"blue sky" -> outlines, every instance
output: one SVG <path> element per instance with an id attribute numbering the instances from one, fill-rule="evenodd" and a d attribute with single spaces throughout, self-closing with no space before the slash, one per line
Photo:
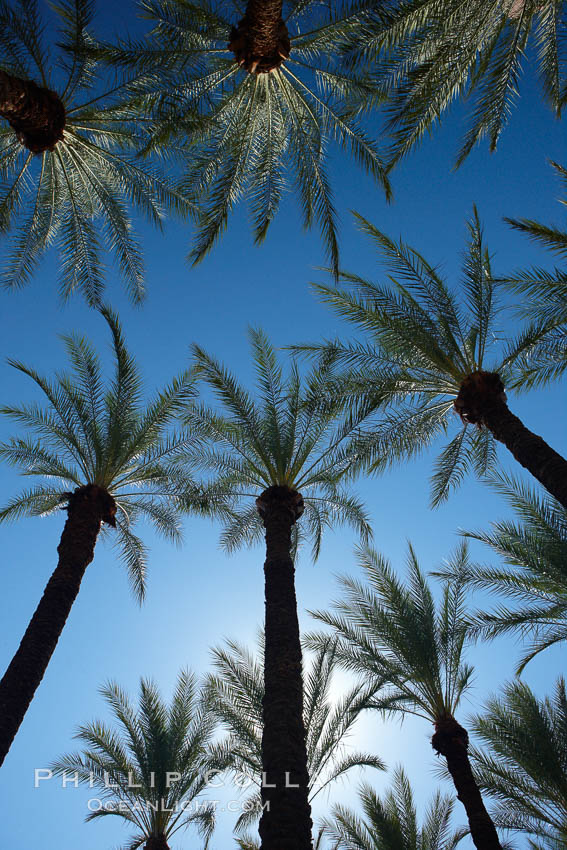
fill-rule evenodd
<path id="1" fill-rule="evenodd" d="M 0 774 L 4 840 L 12 850 L 115 847 L 127 837 L 116 820 L 84 825 L 86 793 L 49 784 L 33 789 L 34 768 L 46 767 L 53 758 L 74 748 L 72 737 L 76 725 L 106 714 L 97 688 L 113 678 L 134 695 L 140 675 L 152 677 L 168 696 L 181 666 L 203 673 L 209 669 L 209 648 L 228 636 L 252 645 L 263 615 L 262 547 L 227 557 L 218 547 L 218 526 L 188 518 L 183 549 L 177 549 L 147 535 L 151 548 L 147 602 L 139 609 L 110 547 L 101 542 L 49 668 Z M 249 325 L 263 327 L 276 347 L 349 332 L 317 299 L 307 282 L 327 279 L 317 268 L 325 263 L 316 231 L 304 234 L 294 197 L 289 195 L 261 248 L 252 245 L 245 204 L 236 208 L 222 241 L 201 265 L 193 269 L 186 263 L 191 227 L 169 221 L 162 235 L 139 223 L 146 258 L 148 298 L 142 309 L 131 307 L 114 272 L 109 269 L 107 299 L 120 315 L 130 350 L 138 357 L 150 393 L 187 365 L 190 342 L 196 341 L 228 365 L 246 385 L 252 380 L 246 331 Z M 522 97 L 495 155 L 482 146 L 456 172 L 451 169 L 466 115 L 460 107 L 393 174 L 394 203 L 386 204 L 382 193 L 353 163 L 333 150 L 330 170 L 341 220 L 341 260 L 346 269 L 376 279 L 380 272 L 370 245 L 355 228 L 349 209 L 358 211 L 391 236 L 402 236 L 457 283 L 467 215 L 477 203 L 497 274 L 533 263 L 550 266 L 553 261 L 502 221 L 504 215 L 562 223 L 559 182 L 546 160 L 565 161 L 564 132 L 542 102 L 537 82 L 528 73 L 522 80 Z M 376 547 L 402 569 L 406 542 L 411 539 L 425 569 L 435 569 L 457 543 L 457 529 L 479 529 L 508 513 L 505 503 L 487 488 L 469 480 L 448 503 L 433 513 L 428 508 L 428 480 L 433 455 L 427 454 L 412 464 L 355 486 L 371 513 Z M 1 293 L 0 380 L 2 404 L 38 398 L 31 383 L 7 365 L 6 358 L 21 359 L 47 375 L 67 365 L 59 333 L 82 332 L 104 353 L 110 349 L 105 322 L 77 298 L 64 305 L 57 298 L 54 257 L 49 256 L 25 290 Z M 61 515 L 3 526 L 0 667 L 8 665 L 56 561 L 56 549 L 65 516 Z M 356 745 L 375 750 L 391 767 L 400 760 L 406 767 L 422 803 L 437 782 L 427 723 L 383 724 L 375 718 L 364 719 Z M 343 531 L 329 535 L 316 566 L 305 555 L 298 564 L 297 588 L 302 628 L 312 628 L 306 609 L 323 607 L 338 594 L 333 574 L 356 571 L 352 533 Z M 566 453 L 563 388 L 558 386 L 509 400 L 512 410 L 559 451 Z M 462 709 L 462 718 L 512 674 L 517 648 L 509 641 L 472 651 L 477 668 L 475 687 Z M 524 679 L 541 693 L 550 691 L 555 677 L 566 669 L 560 651 L 554 649 L 529 666 Z M 4 466 L 0 483 L 0 503 L 4 504 L 25 482 Z M 234 815 L 221 814 L 212 847 L 228 848 Z M 351 799 L 357 779 L 350 779 L 335 791 L 335 798 Z M 190 833 L 173 843 L 175 850 L 200 846 Z M 101 4 L 100 21 L 111 29 L 112 4 Z M 16 433 L 11 422 L 0 420 L 0 440 Z M 503 447 L 499 453 L 504 468 L 513 469 L 513 460 Z M 377 775 L 376 786 L 384 788 L 389 777 Z M 327 804 L 323 800 L 315 814 L 323 814 Z M 133 4 L 124 4 L 123 22 Z"/>

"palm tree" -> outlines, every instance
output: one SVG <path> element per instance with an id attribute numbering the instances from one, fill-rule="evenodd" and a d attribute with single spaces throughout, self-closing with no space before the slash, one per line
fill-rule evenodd
<path id="1" fill-rule="evenodd" d="M 242 197 L 250 202 L 255 242 L 260 243 L 277 211 L 286 186 L 285 174 L 289 174 L 299 197 L 305 228 L 317 222 L 334 269 L 338 269 L 338 254 L 336 213 L 325 165 L 326 146 L 333 138 L 345 149 L 382 185 L 389 198 L 389 182 L 376 146 L 361 127 L 358 116 L 378 99 L 368 74 L 346 71 L 339 58 L 339 46 L 364 36 L 369 1 L 349 0 L 338 7 L 313 1 L 283 4 L 281 0 L 248 0 L 243 18 L 241 3 L 203 0 L 141 0 L 143 15 L 154 23 L 151 44 L 125 41 L 103 51 L 107 61 L 122 66 L 145 69 L 161 76 L 161 103 L 155 113 L 154 137 L 158 144 L 180 132 L 188 136 L 186 161 L 188 166 L 181 188 L 201 201 L 195 242 L 190 256 L 195 263 L 202 259 L 225 229 L 229 213 Z M 207 120 L 195 121 L 195 113 Z"/>
<path id="2" fill-rule="evenodd" d="M 92 811 L 87 817 L 87 822 L 110 815 L 121 817 L 137 830 L 126 846 L 125 850 L 168 850 L 172 836 L 193 823 L 199 828 L 205 840 L 205 850 L 215 825 L 214 805 L 199 799 L 206 787 L 229 763 L 220 758 L 218 750 L 212 743 L 216 721 L 208 709 L 202 691 L 198 689 L 195 676 L 184 670 L 179 674 L 170 705 L 166 705 L 153 682 L 141 678 L 138 709 L 134 708 L 127 695 L 118 684 L 110 682 L 100 690 L 117 722 L 117 729 L 98 721 L 81 726 L 75 736 L 84 747 L 82 751 L 61 756 L 52 766 L 54 775 L 75 775 L 79 781 L 97 789 L 107 805 Z"/>
<path id="3" fill-rule="evenodd" d="M 190 460 L 212 475 L 218 491 L 233 499 L 233 519 L 227 522 L 220 541 L 229 551 L 244 543 L 255 543 L 265 534 L 266 545 L 265 576 L 265 638 L 262 755 L 262 803 L 264 807 L 259 828 L 263 850 L 311 850 L 311 819 L 308 799 L 309 785 L 303 718 L 302 660 L 294 581 L 294 556 L 299 539 L 297 522 L 304 513 L 303 528 L 313 540 L 313 557 L 318 556 L 323 529 L 335 523 L 351 523 L 364 539 L 371 533 L 365 513 L 357 500 L 339 488 L 338 483 L 351 461 L 350 439 L 357 426 L 337 420 L 338 406 L 325 391 L 325 370 L 315 369 L 302 381 L 295 365 L 285 380 L 271 345 L 261 331 L 250 331 L 255 367 L 258 378 L 258 400 L 253 399 L 227 370 L 197 345 L 193 346 L 197 369 L 223 405 L 224 415 L 203 404 L 193 406 L 186 419 L 190 432 L 203 442 Z"/>
<path id="4" fill-rule="evenodd" d="M 456 0 L 403 0 L 391 5 L 375 4 L 375 16 L 362 48 L 354 49 L 351 65 L 373 60 L 378 81 L 388 95 L 388 127 L 393 138 L 390 162 L 394 163 L 409 151 L 441 118 L 446 109 L 456 100 L 469 101 L 470 122 L 457 158 L 457 165 L 461 164 L 478 142 L 488 136 L 491 152 L 495 149 L 518 94 L 519 80 L 527 63 L 526 52 L 535 59 L 545 99 L 557 117 L 561 114 L 567 93 L 562 42 L 565 32 L 563 4 L 554 0 L 507 0 L 503 3 L 479 0 L 464 7 Z"/>
<path id="5" fill-rule="evenodd" d="M 472 718 L 472 727 L 488 748 L 488 752 L 474 752 L 475 772 L 483 789 L 496 800 L 494 820 L 503 827 L 533 836 L 538 843 L 530 841 L 530 847 L 554 850 L 564 847 L 567 840 L 567 698 L 563 678 L 558 678 L 553 696 L 538 699 L 526 684 L 517 681 L 506 685 L 500 697 L 492 697 L 486 704 L 486 713 Z"/>
<path id="6" fill-rule="evenodd" d="M 450 819 L 453 808 L 453 799 L 437 792 L 432 798 L 426 810 L 423 826 L 419 827 L 411 786 L 402 767 L 397 767 L 394 771 L 392 788 L 381 799 L 368 784 L 360 786 L 359 795 L 364 817 L 360 817 L 345 807 L 338 805 L 334 807 L 331 818 L 323 820 L 323 833 L 331 843 L 332 850 L 401 850 L 453 850 L 463 835 L 462 830 L 450 831 Z"/>
<path id="7" fill-rule="evenodd" d="M 4 284 L 15 288 L 27 283 L 41 255 L 54 243 L 60 252 L 60 288 L 64 298 L 79 288 L 90 304 L 99 304 L 104 284 L 101 256 L 102 246 L 111 250 L 133 301 L 140 302 L 144 293 L 141 249 L 131 230 L 128 202 L 157 226 L 161 226 L 165 209 L 185 214 L 192 208 L 182 193 L 152 167 L 143 166 L 134 156 L 145 137 L 143 103 L 134 99 L 142 80 L 130 77 L 112 84 L 101 79 L 101 65 L 85 53 L 95 42 L 88 31 L 93 14 L 93 0 L 62 0 L 53 6 L 59 26 L 58 38 L 47 40 L 47 31 L 35 0 L 0 1 L 0 41 L 2 48 L 0 75 L 0 117 L 4 119 L 0 131 L 0 232 L 6 232 L 18 221 L 16 233 L 9 248 L 3 276 Z"/>
<path id="8" fill-rule="evenodd" d="M 436 612 L 433 596 L 410 544 L 408 556 L 408 583 L 404 585 L 384 558 L 370 548 L 360 550 L 360 562 L 367 579 L 367 585 L 345 576 L 339 580 L 346 596 L 335 604 L 332 612 L 316 611 L 314 616 L 334 629 L 338 643 L 337 658 L 348 668 L 379 684 L 385 683 L 381 692 L 368 701 L 367 706 L 385 713 L 415 714 L 431 721 L 436 729 L 431 741 L 434 750 L 445 757 L 458 797 L 465 807 L 472 839 L 478 850 L 501 847 L 494 825 L 486 810 L 470 764 L 468 753 L 468 732 L 456 721 L 455 714 L 463 695 L 470 686 L 473 670 L 463 659 L 467 622 L 465 611 L 465 580 L 469 561 L 466 546 L 462 544 L 450 561 L 454 578 L 445 582 L 439 606 Z M 328 637 L 314 635 L 307 641 L 307 645 L 316 646 Z"/>
<path id="9" fill-rule="evenodd" d="M 468 225 L 469 238 L 462 269 L 461 299 L 454 295 L 432 265 L 404 241 L 395 242 L 357 214 L 360 229 L 370 237 L 388 264 L 390 285 L 381 286 L 344 271 L 340 278 L 352 287 L 348 290 L 317 284 L 316 288 L 326 303 L 370 337 L 368 343 L 332 341 L 321 344 L 292 347 L 299 352 L 333 357 L 336 365 L 347 368 L 341 390 L 350 404 L 362 399 L 363 405 L 384 411 L 360 442 L 360 461 L 371 470 L 379 470 L 392 463 L 415 455 L 441 434 L 445 434 L 456 411 L 463 426 L 441 452 L 433 478 L 433 506 L 443 501 L 471 467 L 482 477 L 495 465 L 494 439 L 504 444 L 514 456 L 563 506 L 567 508 L 567 461 L 541 438 L 528 430 L 506 405 L 505 383 L 518 387 L 514 364 L 524 351 L 532 351 L 544 329 L 528 328 L 509 344 L 506 352 L 491 352 L 498 310 L 490 260 L 476 208 Z"/>
<path id="10" fill-rule="evenodd" d="M 171 431 L 171 422 L 194 392 L 192 375 L 186 369 L 146 405 L 141 406 L 142 382 L 136 363 L 126 348 L 117 316 L 105 307 L 102 311 L 112 334 L 115 361 L 113 378 L 105 385 L 99 360 L 88 341 L 78 336 L 63 337 L 73 371 L 50 381 L 31 368 L 13 360 L 10 364 L 33 380 L 48 401 L 45 405 L 3 406 L 0 411 L 38 436 L 30 438 L 16 437 L 0 446 L 0 456 L 27 475 L 38 476 L 42 482 L 15 497 L 0 513 L 0 522 L 24 516 L 40 516 L 66 509 L 67 517 L 58 548 L 59 560 L 17 651 L 0 683 L 0 765 L 5 757 L 47 667 L 79 589 L 86 568 L 92 560 L 98 535 L 108 527 L 115 529 L 115 540 L 137 599 L 142 602 L 145 590 L 146 548 L 131 527 L 141 518 L 150 520 L 157 532 L 176 542 L 181 538 L 180 512 L 191 500 L 190 483 L 173 464 L 176 453 L 187 446 L 188 435 Z M 194 507 L 204 506 L 206 497 L 195 495 Z"/>
<path id="11" fill-rule="evenodd" d="M 255 787 L 252 794 L 244 803 L 236 827 L 237 834 L 255 822 L 261 810 L 260 781 L 262 770 L 261 750 L 264 677 L 263 665 L 245 648 L 234 641 L 226 641 L 225 647 L 213 648 L 213 663 L 217 672 L 208 676 L 207 683 L 212 711 L 230 732 L 222 747 L 233 757 L 233 768 L 241 782 L 247 777 Z M 330 639 L 314 655 L 305 677 L 303 715 L 305 729 L 310 803 L 339 777 L 344 777 L 353 767 L 371 767 L 382 770 L 386 768 L 381 759 L 368 753 L 345 751 L 346 738 L 352 732 L 360 710 L 365 705 L 369 695 L 368 689 L 359 685 L 350 689 L 339 701 L 331 700 L 332 677 L 336 669 L 335 647 Z M 264 640 L 261 634 L 259 653 L 264 654 Z M 248 834 L 243 840 L 248 846 L 254 843 Z"/>
<path id="12" fill-rule="evenodd" d="M 470 633 L 488 639 L 511 632 L 517 632 L 532 639 L 515 672 L 519 675 L 533 658 L 545 649 L 561 641 L 567 640 L 567 515 L 564 509 L 551 497 L 543 498 L 512 476 L 502 474 L 492 477 L 493 484 L 515 510 L 521 522 L 501 521 L 492 524 L 492 530 L 487 532 L 464 532 L 465 536 L 481 541 L 492 548 L 504 561 L 505 567 L 485 567 L 471 563 L 466 581 L 474 587 L 507 597 L 516 603 L 512 608 L 501 604 L 491 612 L 478 612 L 471 619 Z M 447 578 L 448 571 L 436 573 Z"/>

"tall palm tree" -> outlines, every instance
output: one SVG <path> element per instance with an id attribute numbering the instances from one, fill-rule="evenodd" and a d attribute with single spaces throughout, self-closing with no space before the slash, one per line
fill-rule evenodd
<path id="1" fill-rule="evenodd" d="M 246 392 L 233 375 L 197 345 L 192 346 L 198 371 L 220 400 L 224 413 L 205 405 L 193 405 L 187 416 L 188 429 L 203 442 L 190 458 L 212 477 L 219 492 L 233 498 L 233 519 L 227 523 L 220 540 L 228 550 L 260 540 L 265 534 L 265 638 L 262 755 L 263 786 L 261 790 L 264 808 L 259 827 L 263 850 L 309 850 L 311 846 L 311 819 L 308 799 L 309 785 L 303 716 L 302 659 L 294 581 L 294 553 L 300 538 L 297 523 L 304 513 L 302 528 L 313 540 L 313 557 L 318 556 L 323 528 L 336 523 L 351 523 L 364 539 L 371 533 L 362 505 L 337 484 L 350 462 L 350 439 L 357 426 L 338 420 L 338 405 L 325 391 L 325 372 L 316 368 L 303 381 L 295 365 L 285 379 L 272 348 L 262 331 L 250 331 L 258 387 L 256 399 Z"/>
<path id="2" fill-rule="evenodd" d="M 486 567 L 471 563 L 466 579 L 471 586 L 508 598 L 513 606 L 501 604 L 492 611 L 477 612 L 471 619 L 470 633 L 490 639 L 505 633 L 516 632 L 531 640 L 517 667 L 518 676 L 533 658 L 548 647 L 567 639 L 567 512 L 551 497 L 542 498 L 526 485 L 509 475 L 492 476 L 493 484 L 515 510 L 520 521 L 503 520 L 492 524 L 492 530 L 485 532 L 464 532 L 465 536 L 481 541 L 491 547 L 504 561 L 504 567 Z M 449 577 L 449 571 L 440 571 L 437 575 Z"/>
<path id="3" fill-rule="evenodd" d="M 146 548 L 132 529 L 138 519 L 148 519 L 159 533 L 176 542 L 181 538 L 180 515 L 191 500 L 191 486 L 173 463 L 176 453 L 187 446 L 188 435 L 171 429 L 174 418 L 194 393 L 194 379 L 186 369 L 147 404 L 142 404 L 142 382 L 136 363 L 126 348 L 118 318 L 106 307 L 102 312 L 111 331 L 114 351 L 114 376 L 105 383 L 99 359 L 87 340 L 78 336 L 63 337 L 73 371 L 48 380 L 29 367 L 12 360 L 13 366 L 36 383 L 47 403 L 1 407 L 0 412 L 32 431 L 33 438 L 16 437 L 0 446 L 0 457 L 22 470 L 23 475 L 39 477 L 41 483 L 15 497 L 0 513 L 0 522 L 24 516 L 38 516 L 66 510 L 67 517 L 58 548 L 59 560 L 13 659 L 0 682 L 0 765 L 5 757 L 47 667 L 79 589 L 86 568 L 92 560 L 99 532 L 114 528 L 115 540 L 136 597 L 142 602 L 145 592 Z M 202 494 L 193 501 L 196 510 L 206 502 Z"/>
<path id="4" fill-rule="evenodd" d="M 463 660 L 467 621 L 465 610 L 465 576 L 469 561 L 464 543 L 450 560 L 454 577 L 445 582 L 437 612 L 432 594 L 410 545 L 408 557 L 408 583 L 400 582 L 388 561 L 368 547 L 360 551 L 360 561 L 367 579 L 367 584 L 346 577 L 339 579 L 345 595 L 330 612 L 315 611 L 315 617 L 333 628 L 338 641 L 337 656 L 346 667 L 363 675 L 367 680 L 385 684 L 382 691 L 368 701 L 367 706 L 387 713 L 410 713 L 427 719 L 434 724 L 435 732 L 431 741 L 434 750 L 445 757 L 458 797 L 465 807 L 472 839 L 478 850 L 501 847 L 494 825 L 485 807 L 469 761 L 467 731 L 456 721 L 455 714 L 463 695 L 470 686 L 474 669 Z M 314 635 L 307 642 L 313 646 L 328 638 Z"/>
<path id="5" fill-rule="evenodd" d="M 201 201 L 194 246 L 190 256 L 196 262 L 202 259 L 225 229 L 229 213 L 239 200 L 246 197 L 251 207 L 255 242 L 262 242 L 279 207 L 289 174 L 299 197 L 305 228 L 317 223 L 334 270 L 338 269 L 338 254 L 336 213 L 325 165 L 326 147 L 334 139 L 381 184 L 389 198 L 389 182 L 376 145 L 366 134 L 359 121 L 360 114 L 377 100 L 376 90 L 366 73 L 347 71 L 340 61 L 339 46 L 364 36 L 369 1 L 349 0 L 337 7 L 312 0 L 300 3 L 277 0 L 248 0 L 243 15 L 241 2 L 217 0 L 141 0 L 142 13 L 154 23 L 151 43 L 126 41 L 107 48 L 104 54 L 111 63 L 144 68 L 161 77 L 162 100 L 155 114 L 154 137 L 158 144 L 179 132 L 188 135 L 186 160 L 188 167 L 181 188 Z M 195 112 L 207 120 L 195 122 Z"/>
<path id="6" fill-rule="evenodd" d="M 369 236 L 388 265 L 390 283 L 384 286 L 343 271 L 340 279 L 351 286 L 349 290 L 323 285 L 315 286 L 325 302 L 369 337 L 367 342 L 344 343 L 339 340 L 315 345 L 294 346 L 296 351 L 333 357 L 337 369 L 342 365 L 346 370 L 342 391 L 350 403 L 359 399 L 369 408 L 374 397 L 380 416 L 360 441 L 360 461 L 373 471 L 417 454 L 448 428 L 457 412 L 463 425 L 441 452 L 432 481 L 434 506 L 443 500 L 471 467 L 482 477 L 495 463 L 494 439 L 504 444 L 514 456 L 563 506 L 567 508 L 567 461 L 540 437 L 530 431 L 507 406 L 505 383 L 517 388 L 519 381 L 513 364 L 525 351 L 532 351 L 544 329 L 530 326 L 506 347 L 493 351 L 498 313 L 493 273 L 476 208 L 468 225 L 469 238 L 463 261 L 460 298 L 450 290 L 435 268 L 415 250 L 401 241 L 395 242 L 357 214 L 360 229 Z"/>
<path id="7" fill-rule="evenodd" d="M 91 0 L 60 0 L 53 7 L 59 30 L 56 39 L 46 28 L 36 0 L 0 1 L 0 119 L 0 180 L 0 233 L 17 228 L 8 250 L 2 281 L 12 288 L 27 283 L 41 255 L 55 243 L 60 253 L 60 288 L 64 297 L 79 289 L 90 303 L 99 303 L 104 283 L 101 248 L 111 250 L 132 299 L 138 303 L 144 295 L 143 264 L 139 242 L 133 237 L 128 203 L 155 225 L 161 226 L 165 210 L 186 214 L 192 209 L 185 196 L 154 168 L 141 164 L 134 155 L 145 139 L 143 103 L 133 100 L 142 79 L 126 78 L 115 83 L 101 78 L 103 66 L 85 53 L 95 42 L 89 31 L 95 6 Z"/>
<path id="8" fill-rule="evenodd" d="M 199 828 L 205 840 L 205 850 L 215 825 L 215 806 L 199 798 L 216 775 L 228 765 L 212 742 L 216 724 L 193 674 L 183 670 L 179 675 L 170 704 L 164 702 L 156 685 L 146 679 L 141 679 L 138 709 L 134 708 L 127 695 L 117 683 L 110 682 L 100 690 L 117 722 L 117 729 L 98 721 L 81 726 L 75 736 L 84 747 L 82 751 L 64 755 L 51 766 L 55 775 L 75 775 L 79 781 L 97 789 L 105 805 L 90 812 L 87 821 L 111 815 L 123 818 L 137 830 L 123 850 L 167 850 L 172 836 L 193 823 Z"/>
<path id="9" fill-rule="evenodd" d="M 241 781 L 248 777 L 254 788 L 253 793 L 244 803 L 236 827 L 237 834 L 255 822 L 261 810 L 260 789 L 262 769 L 261 750 L 262 728 L 262 710 L 264 694 L 264 666 L 244 647 L 233 641 L 226 641 L 225 647 L 213 648 L 213 663 L 217 672 L 208 676 L 207 683 L 212 711 L 228 730 L 229 735 L 223 743 L 224 750 L 233 757 L 233 767 Z M 344 776 L 354 767 L 371 767 L 382 770 L 386 768 L 381 759 L 369 753 L 346 750 L 346 738 L 352 732 L 360 711 L 365 705 L 369 696 L 368 689 L 360 685 L 353 687 L 338 700 L 331 698 L 332 677 L 337 667 L 333 640 L 322 645 L 313 656 L 305 677 L 303 715 L 306 738 L 307 764 L 309 783 L 309 802 L 340 777 Z M 264 640 L 262 634 L 259 647 L 261 656 L 264 651 Z M 250 845 L 254 842 L 248 835 L 243 840 Z"/>
<path id="10" fill-rule="evenodd" d="M 563 41 L 565 34 L 565 17 L 561 0 L 507 0 L 503 4 L 490 0 L 477 0 L 465 7 L 456 0 L 402 0 L 393 4 L 376 4 L 373 23 L 362 46 L 352 52 L 352 64 L 374 61 L 377 79 L 388 95 L 388 126 L 393 138 L 390 162 L 395 162 L 409 151 L 441 118 L 446 109 L 456 100 L 468 102 L 470 119 L 457 160 L 460 165 L 479 141 L 488 136 L 491 152 L 495 149 L 518 95 L 519 81 L 529 57 L 535 64 L 542 84 L 544 97 L 556 116 L 560 117 L 567 95 Z"/>
<path id="11" fill-rule="evenodd" d="M 359 788 L 360 803 L 365 816 L 360 817 L 346 807 L 338 805 L 333 808 L 332 816 L 323 820 L 323 833 L 331 843 L 332 850 L 401 850 L 454 850 L 463 834 L 462 830 L 450 831 L 450 819 L 453 809 L 453 799 L 438 792 L 432 797 L 426 810 L 423 825 L 419 827 L 411 786 L 402 767 L 398 767 L 394 770 L 392 787 L 382 798 L 366 783 Z"/>
<path id="12" fill-rule="evenodd" d="M 505 686 L 501 697 L 493 697 L 485 703 L 486 713 L 473 717 L 471 726 L 489 750 L 474 752 L 475 773 L 484 790 L 497 800 L 494 815 L 495 821 L 505 828 L 519 831 L 535 838 L 530 847 L 551 850 L 559 850 L 567 842 L 567 698 L 563 678 L 558 678 L 553 696 L 539 699 L 525 683 L 516 681 Z"/>

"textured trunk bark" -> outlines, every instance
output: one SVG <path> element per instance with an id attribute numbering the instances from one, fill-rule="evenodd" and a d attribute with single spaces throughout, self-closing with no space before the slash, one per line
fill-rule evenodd
<path id="1" fill-rule="evenodd" d="M 45 672 L 76 597 L 86 568 L 93 558 L 95 545 L 102 520 L 114 525 L 115 504 L 109 494 L 97 487 L 89 485 L 76 490 L 70 497 L 67 518 L 58 548 L 59 557 L 58 564 L 46 586 L 43 595 L 22 639 L 21 643 L 0 683 L 0 765 L 2 764 Z"/>
<path id="2" fill-rule="evenodd" d="M 148 838 L 144 846 L 144 850 L 169 850 L 169 846 L 166 839 L 164 835 L 158 836 L 152 836 Z"/>
<path id="3" fill-rule="evenodd" d="M 65 125 L 65 111 L 64 106 L 57 94 L 48 89 L 39 87 L 33 82 L 21 79 L 0 70 L 0 116 L 8 120 L 22 144 L 32 152 L 37 153 L 53 149 L 62 138 Z"/>
<path id="4" fill-rule="evenodd" d="M 518 417 L 513 414 L 507 406 L 503 383 L 497 373 L 479 371 L 470 374 L 463 382 L 454 404 L 463 421 L 487 428 L 497 440 L 506 446 L 518 462 L 532 474 L 543 486 L 567 511 L 567 461 L 553 449 L 540 437 L 527 429 Z"/>
<path id="5" fill-rule="evenodd" d="M 432 738 L 432 745 L 435 750 L 446 758 L 449 771 L 453 779 L 458 798 L 464 805 L 468 820 L 472 839 L 477 850 L 501 850 L 501 845 L 495 827 L 484 805 L 481 794 L 472 772 L 468 755 L 468 733 L 454 718 L 450 717 L 436 722 L 435 727 L 436 731 Z"/>
<path id="6" fill-rule="evenodd" d="M 311 809 L 308 800 L 308 778 L 303 709 L 302 659 L 294 582 L 294 566 L 291 556 L 291 528 L 302 511 L 303 502 L 300 495 L 286 487 L 273 487 L 265 491 L 257 502 L 266 530 L 265 593 L 265 693 L 263 705 L 262 767 L 263 773 L 262 802 L 264 807 L 259 826 L 262 850 L 312 850 L 312 830 Z"/>
<path id="7" fill-rule="evenodd" d="M 525 427 L 519 418 L 512 413 L 504 401 L 485 410 L 483 417 L 483 422 L 497 440 L 503 443 L 513 455 L 517 461 L 533 475 L 551 495 L 555 497 L 567 511 L 567 461 L 544 441 L 541 437 L 535 434 Z"/>
<path id="8" fill-rule="evenodd" d="M 228 48 L 234 52 L 236 60 L 243 68 L 251 73 L 267 73 L 280 65 L 290 55 L 290 41 L 288 31 L 282 16 L 282 0 L 248 0 L 245 16 L 232 31 Z"/>

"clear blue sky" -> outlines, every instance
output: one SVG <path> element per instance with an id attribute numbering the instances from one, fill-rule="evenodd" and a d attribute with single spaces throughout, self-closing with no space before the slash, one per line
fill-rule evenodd
<path id="1" fill-rule="evenodd" d="M 74 748 L 72 737 L 76 725 L 106 714 L 97 687 L 113 678 L 134 695 L 140 675 L 153 677 L 168 696 L 179 668 L 187 666 L 202 674 L 209 668 L 208 650 L 226 635 L 251 645 L 263 617 L 262 548 L 227 557 L 218 547 L 218 528 L 201 521 L 187 520 L 184 548 L 178 550 L 152 538 L 147 603 L 139 609 L 111 549 L 101 542 L 46 675 L 0 775 L 3 842 L 13 850 L 115 847 L 127 837 L 116 820 L 84 825 L 86 793 L 51 785 L 33 789 L 34 768 L 47 766 L 53 758 Z M 315 268 L 324 263 L 317 234 L 302 232 L 295 200 L 288 198 L 261 249 L 251 245 L 246 206 L 239 206 L 215 252 L 194 270 L 185 261 L 190 239 L 189 227 L 169 222 L 163 235 L 141 226 L 147 269 L 148 298 L 142 310 L 131 308 L 113 271 L 109 270 L 107 299 L 121 316 L 130 349 L 139 359 L 150 393 L 187 365 L 189 344 L 195 340 L 222 360 L 248 384 L 251 374 L 246 333 L 247 325 L 262 326 L 277 347 L 347 331 L 315 297 L 307 282 L 325 279 Z M 546 159 L 565 161 L 564 131 L 541 102 L 537 83 L 528 74 L 522 81 L 522 98 L 496 154 L 477 149 L 457 172 L 451 169 L 464 119 L 460 109 L 391 175 L 396 200 L 387 206 L 380 191 L 346 158 L 333 153 L 332 176 L 340 216 L 343 267 L 373 278 L 379 273 L 373 252 L 354 226 L 348 210 L 355 209 L 393 237 L 401 235 L 457 283 L 459 260 L 465 237 L 465 219 L 477 203 L 498 274 L 531 263 L 551 265 L 551 260 L 501 221 L 504 215 L 561 223 L 560 186 Z M 508 513 L 505 504 L 489 490 L 469 480 L 444 508 L 428 511 L 428 480 L 432 456 L 378 479 L 360 481 L 356 489 L 366 501 L 372 517 L 376 546 L 402 568 L 406 540 L 411 539 L 426 569 L 434 569 L 456 544 L 458 528 L 477 529 Z M 33 385 L 5 363 L 6 358 L 22 359 L 47 375 L 66 365 L 59 332 L 82 331 L 100 350 L 109 351 L 107 325 L 78 298 L 63 306 L 57 299 L 54 257 L 48 257 L 26 290 L 0 293 L 2 316 L 0 375 L 2 404 L 37 398 Z M 57 559 L 56 548 L 65 518 L 63 514 L 2 527 L 2 575 L 0 667 L 8 665 Z M 391 766 L 402 760 L 422 802 L 436 783 L 427 723 L 384 726 L 372 717 L 362 724 L 359 744 L 376 751 Z M 331 534 L 315 567 L 304 557 L 297 566 L 297 587 L 302 628 L 312 626 L 305 609 L 324 607 L 337 593 L 332 574 L 356 571 L 351 533 Z M 564 391 L 559 386 L 510 400 L 511 408 L 558 450 L 567 452 Z M 513 672 L 517 648 L 502 642 L 472 653 L 478 665 L 476 685 L 462 718 Z M 552 651 L 528 667 L 525 679 L 541 693 L 550 691 L 555 677 L 565 670 L 562 651 Z M 221 815 L 212 847 L 218 850 L 231 846 L 232 815 Z M 0 484 L 2 505 L 26 483 L 4 467 Z M 175 850 L 200 846 L 190 833 L 173 843 Z M 101 20 L 109 27 L 114 4 L 101 5 Z M 128 20 L 133 4 L 123 3 L 116 29 Z M 0 440 L 15 433 L 12 423 L 1 421 Z M 342 799 L 352 796 L 355 780 L 337 789 Z M 514 467 L 504 448 L 499 452 L 504 468 Z M 389 777 L 376 776 L 377 786 L 385 787 Z"/>

